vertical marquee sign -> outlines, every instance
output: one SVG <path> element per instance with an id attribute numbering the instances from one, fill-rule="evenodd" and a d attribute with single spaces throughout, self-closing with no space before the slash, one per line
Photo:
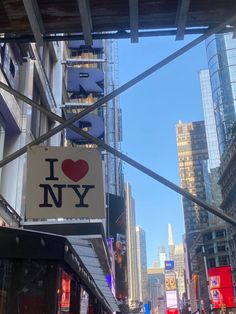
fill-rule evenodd
<path id="1" fill-rule="evenodd" d="M 26 219 L 72 218 L 94 218 L 101 219 L 105 217 L 105 210 L 103 181 L 102 162 L 100 152 L 96 149 L 90 149 L 70 147 L 50 147 L 36 146 L 28 149 L 27 166 L 27 185 L 26 208 Z"/>

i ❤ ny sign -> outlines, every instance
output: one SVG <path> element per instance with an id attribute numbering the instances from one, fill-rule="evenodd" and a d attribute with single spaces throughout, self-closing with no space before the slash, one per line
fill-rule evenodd
<path id="1" fill-rule="evenodd" d="M 27 156 L 27 183 L 26 206 L 26 219 L 72 218 L 94 218 L 101 219 L 105 217 L 105 210 L 102 163 L 100 152 L 96 149 L 90 149 L 70 147 L 50 147 L 36 146 L 28 149 Z"/>

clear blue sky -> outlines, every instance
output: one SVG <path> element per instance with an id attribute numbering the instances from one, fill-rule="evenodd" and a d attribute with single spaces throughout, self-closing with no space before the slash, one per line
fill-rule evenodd
<path id="1" fill-rule="evenodd" d="M 203 119 L 199 78 L 199 70 L 207 67 L 204 43 L 192 49 L 121 95 L 120 100 L 123 117 L 123 135 L 122 152 L 179 185 L 179 181 L 175 126 L 179 119 L 183 122 L 195 121 Z M 146 234 L 148 268 L 156 258 L 157 260 L 157 247 L 163 244 L 167 246 L 167 227 L 168 223 L 172 224 L 174 243 L 180 243 L 184 232 L 183 215 L 180 196 L 127 164 L 124 165 L 125 180 L 131 183 L 132 191 L 136 206 L 136 221 L 144 230 Z M 119 77 L 121 85 L 178 49 L 195 38 L 187 35 L 184 41 L 175 41 L 175 37 L 144 38 L 137 44 L 131 44 L 129 40 L 119 40 Z"/>

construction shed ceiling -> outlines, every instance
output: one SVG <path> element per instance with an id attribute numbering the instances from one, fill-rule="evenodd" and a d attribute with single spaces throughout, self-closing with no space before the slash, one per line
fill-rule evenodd
<path id="1" fill-rule="evenodd" d="M 53 34 L 70 33 L 82 33 L 86 42 L 89 44 L 93 36 L 106 32 L 118 33 L 127 32 L 132 41 L 137 41 L 141 31 L 154 30 L 170 30 L 174 31 L 177 39 L 183 39 L 185 33 L 196 33 L 196 27 L 198 32 L 204 32 L 204 28 L 211 28 L 223 22 L 236 12 L 236 0 L 125 0 L 46 0 L 0 0 L 0 23 L 1 33 L 5 33 L 9 37 L 15 36 L 27 38 L 33 37 L 39 44 L 42 37 Z"/>

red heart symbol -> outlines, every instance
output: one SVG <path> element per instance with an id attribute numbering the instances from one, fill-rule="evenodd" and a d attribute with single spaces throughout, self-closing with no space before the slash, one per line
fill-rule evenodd
<path id="1" fill-rule="evenodd" d="M 74 161 L 70 159 L 67 159 L 62 162 L 62 166 L 61 167 L 63 172 L 67 177 L 76 182 L 83 178 L 87 173 L 89 169 L 89 167 L 88 163 L 84 160 L 80 160 Z"/>

